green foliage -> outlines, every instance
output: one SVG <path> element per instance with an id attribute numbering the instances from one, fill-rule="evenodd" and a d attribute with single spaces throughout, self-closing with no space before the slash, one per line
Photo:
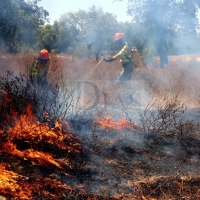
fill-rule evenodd
<path id="1" fill-rule="evenodd" d="M 118 29 L 118 23 L 114 16 L 112 14 L 108 13 L 104 13 L 102 9 L 101 9 L 94 6 L 90 8 L 88 12 L 87 11 L 79 10 L 80 11 L 74 13 L 70 12 L 63 15 L 60 19 L 60 23 L 65 25 L 69 31 L 73 34 L 73 39 L 75 45 L 75 43 L 84 42 L 87 46 L 89 55 L 90 54 L 92 54 L 91 48 L 93 47 L 93 54 L 98 57 L 100 53 L 103 49 L 108 48 L 110 44 L 112 41 L 112 37 L 114 34 Z"/>
<path id="2" fill-rule="evenodd" d="M 152 50 L 153 45 L 158 55 L 162 45 L 168 52 L 168 54 L 188 53 L 200 51 L 197 45 L 198 37 L 196 31 L 199 26 L 197 18 L 197 14 L 200 4 L 198 0 L 186 1 L 160 0 L 161 1 L 151 0 L 128 0 L 128 12 L 133 18 L 133 22 L 118 22 L 113 14 L 104 11 L 100 8 L 93 6 L 88 11 L 80 10 L 77 12 L 70 12 L 66 13 L 57 21 L 55 21 L 53 25 L 49 24 L 45 25 L 45 21 L 48 21 L 48 12 L 41 7 L 36 6 L 39 0 L 28 1 L 22 0 L 0 0 L 0 46 L 10 53 L 25 53 L 32 52 L 39 48 L 46 48 L 49 50 L 54 49 L 56 53 L 67 53 L 70 48 L 70 52 L 79 56 L 95 56 L 97 60 L 104 50 L 114 49 L 113 40 L 113 36 L 115 32 L 124 32 L 126 40 L 132 47 L 136 47 L 142 56 L 148 55 Z"/>
<path id="3" fill-rule="evenodd" d="M 30 46 L 28 47 L 34 46 L 35 43 L 37 38 L 38 30 L 41 24 L 44 24 L 44 20 L 46 20 L 48 15 L 48 12 L 42 8 L 38 7 L 37 4 L 37 0 L 27 3 L 23 0 L 1 0 L 0 3 L 0 11 L 1 9 L 0 18 L 0 45 L 4 44 L 9 48 L 9 52 L 11 53 L 15 53 L 20 52 L 23 47 L 26 46 Z"/>
<path id="4" fill-rule="evenodd" d="M 67 26 L 64 22 L 60 21 L 55 21 L 53 25 L 54 31 L 56 34 L 56 41 L 54 41 L 54 44 L 56 52 L 60 53 L 61 52 L 67 52 L 67 49 L 71 46 L 73 46 L 75 38 L 73 34 L 75 34 L 74 33 L 71 28 Z"/>
<path id="5" fill-rule="evenodd" d="M 56 34 L 53 26 L 49 24 L 47 25 L 46 25 L 42 28 L 40 30 L 40 37 L 38 39 L 39 44 L 37 45 L 41 48 L 40 49 L 45 47 L 46 48 L 49 50 L 52 50 L 50 49 L 55 48 L 54 42 L 55 44 L 57 37 L 56 39 Z"/>

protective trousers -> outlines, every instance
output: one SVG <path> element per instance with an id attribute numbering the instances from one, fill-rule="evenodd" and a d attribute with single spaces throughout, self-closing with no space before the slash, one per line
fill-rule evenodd
<path id="1" fill-rule="evenodd" d="M 119 78 L 118 76 L 117 84 L 123 84 L 127 82 L 131 79 L 134 66 L 133 67 L 133 63 L 129 62 L 130 63 L 126 63 L 122 64 L 123 68 L 121 72 Z"/>

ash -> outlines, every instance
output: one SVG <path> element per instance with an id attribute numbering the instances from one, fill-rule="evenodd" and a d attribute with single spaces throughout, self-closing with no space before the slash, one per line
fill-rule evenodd
<path id="1" fill-rule="evenodd" d="M 198 122 L 199 118 L 198 111 L 194 109 L 185 110 L 182 116 L 178 116 L 179 120 L 179 124 L 169 124 L 165 129 L 163 124 L 165 120 L 172 117 L 168 115 L 162 123 L 155 116 L 151 119 L 144 120 L 144 113 L 150 110 L 137 107 L 127 107 L 126 109 L 114 108 L 112 107 L 105 110 L 100 109 L 90 110 L 90 112 L 70 121 L 73 132 L 79 135 L 83 144 L 87 148 L 88 158 L 86 162 L 87 173 L 81 174 L 72 181 L 65 180 L 68 184 L 86 191 L 103 195 L 119 197 L 125 199 L 137 199 L 138 190 L 146 193 L 142 189 L 144 186 L 158 183 L 162 186 L 173 185 L 174 180 L 182 180 L 182 183 L 196 177 L 200 172 L 200 139 L 199 126 Z M 95 124 L 95 117 L 101 118 L 108 115 L 114 120 L 124 118 L 130 121 L 130 123 L 137 122 L 137 125 L 133 131 L 126 128 L 120 130 L 111 129 L 108 131 Z M 149 190 L 145 190 L 148 197 L 154 195 L 163 196 L 159 192 L 161 193 L 160 189 L 151 187 L 153 188 Z M 156 119 L 159 123 L 153 123 Z M 179 130 L 174 129 L 176 125 Z M 159 125 L 164 127 L 159 129 Z M 156 125 L 151 129 L 150 127 Z"/>

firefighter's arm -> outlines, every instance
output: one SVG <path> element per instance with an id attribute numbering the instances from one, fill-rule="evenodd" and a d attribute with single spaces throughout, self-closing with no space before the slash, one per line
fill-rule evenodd
<path id="1" fill-rule="evenodd" d="M 125 50 L 126 50 L 126 46 L 124 46 L 117 54 L 112 57 L 108 57 L 104 58 L 104 61 L 109 62 L 111 62 L 121 57 Z"/>
<path id="2" fill-rule="evenodd" d="M 107 62 L 112 62 L 114 60 L 113 57 L 104 57 L 104 61 Z"/>
<path id="3" fill-rule="evenodd" d="M 134 46 L 134 48 L 132 48 L 132 52 L 135 53 L 137 52 L 137 50 Z"/>
<path id="4" fill-rule="evenodd" d="M 111 62 L 121 57 L 122 52 L 120 51 L 119 53 L 112 57 L 105 57 L 104 60 L 106 62 Z"/>
<path id="5" fill-rule="evenodd" d="M 115 60 L 121 57 L 122 54 L 121 51 L 119 53 L 112 57 L 113 59 L 114 60 Z"/>

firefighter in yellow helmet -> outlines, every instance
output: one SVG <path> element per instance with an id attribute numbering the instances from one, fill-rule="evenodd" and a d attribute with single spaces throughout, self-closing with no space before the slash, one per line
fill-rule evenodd
<path id="1" fill-rule="evenodd" d="M 35 86 L 41 87 L 45 87 L 48 86 L 47 77 L 50 61 L 50 55 L 48 51 L 49 50 L 43 49 L 39 52 L 38 58 L 34 60 L 34 61 L 30 68 L 30 77 L 31 83 Z"/>
<path id="2" fill-rule="evenodd" d="M 134 66 L 133 58 L 133 54 L 132 50 L 129 46 L 125 41 L 124 38 L 124 34 L 122 33 L 115 33 L 114 36 L 114 40 L 117 45 L 120 49 L 120 51 L 115 55 L 111 57 L 105 57 L 104 60 L 106 62 L 111 62 L 117 59 L 120 59 L 120 63 L 121 63 L 123 68 L 117 81 L 118 84 L 123 84 L 128 82 L 131 78 Z"/>

